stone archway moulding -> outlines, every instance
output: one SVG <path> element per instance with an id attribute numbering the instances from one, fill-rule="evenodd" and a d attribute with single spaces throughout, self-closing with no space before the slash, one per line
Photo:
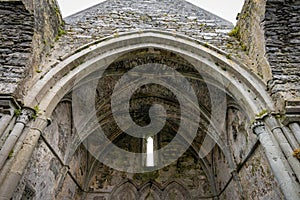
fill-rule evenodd
<path id="1" fill-rule="evenodd" d="M 153 30 L 120 34 L 116 37 L 109 37 L 92 43 L 85 46 L 71 54 L 44 75 L 42 79 L 35 81 L 24 99 L 25 106 L 33 108 L 34 106 L 38 105 L 42 113 L 31 125 L 31 129 L 27 134 L 22 150 L 18 153 L 12 166 L 0 188 L 0 193 L 5 194 L 2 199 L 10 199 L 10 198 L 18 184 L 40 136 L 47 124 L 45 119 L 49 117 L 56 106 L 66 93 L 70 91 L 74 84 L 75 80 L 81 79 L 102 67 L 106 67 L 119 57 L 124 54 L 134 50 L 149 48 L 155 48 L 167 50 L 181 56 L 196 67 L 200 67 L 208 74 L 212 77 L 216 78 L 216 82 L 223 83 L 224 88 L 235 98 L 251 119 L 255 119 L 260 112 L 265 111 L 271 113 L 275 111 L 273 102 L 266 91 L 266 86 L 259 77 L 249 71 L 246 66 L 231 59 L 226 58 L 226 53 L 213 47 L 200 42 L 185 36 L 172 33 Z M 265 120 L 266 128 L 261 123 L 255 125 L 254 130 L 260 140 L 275 176 L 284 194 L 287 199 L 294 199 L 299 197 L 298 188 L 291 176 L 291 169 L 288 162 L 284 157 L 277 141 L 271 135 L 271 130 L 277 125 L 271 117 L 267 116 Z"/>
<path id="2" fill-rule="evenodd" d="M 75 82 L 83 78 L 97 70 L 108 66 L 121 56 L 129 52 L 140 49 L 149 48 L 155 48 L 162 49 L 173 52 L 181 56 L 189 62 L 196 68 L 200 68 L 214 78 L 237 100 L 245 110 L 249 117 L 254 119 L 257 114 L 264 110 L 274 111 L 272 102 L 265 90 L 265 86 L 261 80 L 253 74 L 244 66 L 235 62 L 231 59 L 226 58 L 226 53 L 212 46 L 207 47 L 207 45 L 191 38 L 185 36 L 172 33 L 154 30 L 146 30 L 148 31 L 127 33 L 121 34 L 117 37 L 111 36 L 84 46 L 69 55 L 60 63 L 52 69 L 39 80 L 33 86 L 24 100 L 25 105 L 31 107 L 38 105 L 42 113 L 43 117 L 50 117 L 52 112 L 60 101 L 72 88 Z M 224 149 L 223 150 L 231 167 L 234 168 L 234 164 Z M 222 147 L 226 145 L 218 145 Z"/>
<path id="3" fill-rule="evenodd" d="M 173 52 L 183 57 L 196 67 L 201 63 L 201 68 L 213 77 L 222 77 L 223 80 L 215 80 L 223 83 L 225 88 L 241 103 L 248 115 L 252 118 L 263 110 L 274 111 L 273 103 L 265 89 L 264 83 L 244 66 L 230 59 L 226 58 L 226 53 L 211 46 L 208 48 L 202 43 L 188 37 L 167 32 L 150 30 L 148 31 L 121 34 L 117 37 L 109 37 L 85 46 L 65 59 L 52 69 L 32 86 L 24 100 L 25 106 L 32 107 L 39 105 L 40 110 L 45 111 L 43 115 L 49 117 L 59 101 L 73 86 L 75 79 L 83 78 L 94 71 L 111 63 L 117 58 L 125 53 L 142 48 L 158 48 Z"/>

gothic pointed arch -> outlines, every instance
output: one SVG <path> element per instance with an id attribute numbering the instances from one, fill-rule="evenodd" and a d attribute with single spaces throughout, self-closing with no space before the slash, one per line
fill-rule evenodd
<path id="1" fill-rule="evenodd" d="M 299 199 L 300 170 L 299 165 L 299 102 L 296 47 L 298 2 L 289 0 L 275 1 L 258 1 L 246 0 L 235 29 L 229 22 L 182 0 L 148 0 L 106 1 L 65 19 L 65 27 L 62 23 L 55 0 L 45 0 L 31 4 L 28 0 L 12 1 L 2 1 L 0 10 L 6 22 L 0 31 L 3 37 L 1 81 L 0 116 L 0 198 L 5 200 L 26 198 L 41 199 L 194 199 Z"/>
<path id="2" fill-rule="evenodd" d="M 213 47 L 207 48 L 200 42 L 182 35 L 176 35 L 165 32 L 155 30 L 151 30 L 140 33 L 131 33 L 123 34 L 116 38 L 111 37 L 89 44 L 70 54 L 60 63 L 54 68 L 48 72 L 45 76 L 31 87 L 31 91 L 24 101 L 25 105 L 29 106 L 39 104 L 44 111 L 45 115 L 49 115 L 53 110 L 58 101 L 73 87 L 74 82 L 79 80 L 96 70 L 104 67 L 111 63 L 120 56 L 127 52 L 143 48 L 158 48 L 165 49 L 178 54 L 193 64 L 198 62 L 203 64 L 201 66 L 195 65 L 208 70 L 209 75 L 216 76 L 219 80 L 214 80 L 223 83 L 225 87 L 236 99 L 240 99 L 241 106 L 246 110 L 249 116 L 255 117 L 255 114 L 265 108 L 272 110 L 275 108 L 269 96 L 265 90 L 265 84 L 255 75 L 247 71 L 245 67 L 241 64 L 233 61 L 227 58 L 225 53 Z M 253 93 L 255 97 L 251 99 L 247 93 Z M 225 66 L 227 70 L 222 70 Z M 221 76 L 224 80 L 220 80 Z"/>
<path id="3" fill-rule="evenodd" d="M 131 33 L 126 33 L 116 37 L 109 37 L 103 40 L 89 44 L 70 54 L 54 68 L 47 73 L 31 87 L 30 95 L 25 98 L 25 105 L 30 106 L 38 104 L 45 117 L 49 117 L 62 97 L 77 87 L 76 83 L 89 78 L 99 70 L 103 70 L 126 57 L 130 57 L 131 52 L 147 52 L 151 54 L 154 51 L 168 52 L 180 57 L 185 61 L 178 60 L 182 63 L 189 63 L 197 70 L 202 72 L 202 78 L 195 78 L 235 99 L 239 102 L 239 105 L 247 114 L 248 119 L 254 119 L 258 113 L 264 110 L 273 110 L 273 105 L 268 95 L 265 91 L 263 82 L 257 77 L 246 69 L 246 67 L 228 58 L 225 53 L 212 46 L 207 46 L 200 42 L 185 36 L 154 30 L 143 31 L 145 32 Z M 203 124 L 202 127 L 207 127 L 205 133 L 210 137 L 212 142 L 218 144 L 224 155 L 227 161 L 229 168 L 233 169 L 236 167 L 231 155 L 230 151 L 221 137 L 222 133 L 218 127 L 217 118 L 211 117 L 211 113 L 207 112 L 205 108 L 200 110 L 202 115 L 207 119 L 208 125 Z M 97 130 L 92 127 L 88 127 L 85 134 L 75 138 L 72 143 L 72 147 L 67 160 L 72 160 L 72 156 L 83 140 L 91 135 Z M 96 149 L 95 152 L 104 157 L 107 152 L 105 149 L 111 145 L 108 143 L 101 146 L 100 151 Z M 208 145 L 209 149 L 198 148 L 200 156 L 203 160 L 205 156 L 212 148 Z M 111 142 L 123 133 L 119 131 L 114 131 L 112 135 Z M 83 127 L 89 120 L 88 118 L 83 120 L 79 127 Z M 105 101 L 109 100 L 109 96 L 101 98 Z M 103 117 L 111 117 L 108 111 Z M 90 99 L 84 99 L 85 103 L 89 104 Z M 103 118 L 103 123 L 109 123 L 107 119 Z M 200 147 L 201 143 L 193 145 Z M 212 176 L 210 173 L 206 176 Z M 91 178 L 92 174 L 87 179 Z"/>
<path id="4" fill-rule="evenodd" d="M 251 120 L 258 114 L 265 110 L 272 112 L 274 109 L 271 99 L 265 90 L 265 86 L 258 77 L 251 73 L 242 65 L 227 58 L 225 53 L 211 46 L 207 46 L 200 42 L 182 35 L 176 35 L 165 32 L 153 30 L 143 32 L 122 34 L 116 38 L 111 37 L 89 44 L 66 56 L 64 60 L 51 70 L 40 80 L 32 86 L 28 96 L 24 100 L 26 106 L 32 106 L 38 104 L 43 113 L 46 117 L 50 117 L 53 110 L 63 96 L 73 89 L 75 83 L 83 79 L 97 70 L 104 69 L 120 57 L 130 52 L 137 50 L 146 48 L 151 49 L 155 48 L 169 51 L 180 56 L 192 64 L 195 68 L 207 72 L 204 75 L 209 77 L 206 82 L 221 90 L 226 90 L 225 92 L 234 98 L 238 100 L 240 105 Z M 219 134 L 213 126 L 207 133 L 218 143 L 221 148 L 225 148 L 226 145 L 218 138 L 213 138 Z M 223 150 L 232 168 L 234 167 L 233 163 L 230 158 L 229 152 L 224 149 Z M 214 126 L 217 121 L 209 123 Z M 84 135 L 83 138 L 89 135 Z M 77 150 L 75 145 L 74 150 Z"/>
<path id="5" fill-rule="evenodd" d="M 160 186 L 154 181 L 149 181 L 142 186 L 139 191 L 139 196 L 138 200 L 158 200 L 162 199 L 162 194 Z"/>
<path id="6" fill-rule="evenodd" d="M 169 182 L 167 186 L 165 187 L 163 195 L 163 199 L 169 200 L 174 199 L 184 199 L 188 200 L 191 199 L 189 192 L 183 185 L 176 181 L 171 181 L 173 182 Z"/>
<path id="7" fill-rule="evenodd" d="M 111 200 L 134 200 L 138 198 L 138 192 L 136 187 L 132 182 L 128 181 L 124 181 L 124 182 L 118 185 L 112 193 L 109 198 Z"/>

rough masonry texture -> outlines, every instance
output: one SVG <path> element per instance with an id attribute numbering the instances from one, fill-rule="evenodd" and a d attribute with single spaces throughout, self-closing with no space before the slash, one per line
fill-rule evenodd
<path id="1" fill-rule="evenodd" d="M 25 80 L 29 81 L 33 73 L 39 72 L 39 66 L 43 58 L 49 50 L 62 27 L 62 21 L 59 9 L 55 1 L 37 1 L 28 0 L 24 1 L 0 1 L 1 13 L 1 56 L 1 94 L 14 94 L 15 96 L 20 97 L 24 95 L 24 88 L 26 88 Z"/>
<path id="2" fill-rule="evenodd" d="M 0 0 L 0 150 L 5 153 L 0 155 L 0 199 L 70 199 L 109 200 L 124 199 L 128 200 L 193 199 L 281 199 L 294 200 L 300 198 L 300 164 L 298 154 L 300 147 L 299 52 L 300 2 L 296 0 L 246 0 L 235 27 L 228 21 L 182 0 L 149 0 L 145 1 L 131 0 L 109 0 L 70 16 L 62 20 L 57 2 L 52 0 L 35 1 L 31 0 L 16 1 Z M 154 141 L 155 166 L 146 166 L 145 153 L 147 149 L 146 138 L 137 138 L 130 135 L 120 127 L 114 115 L 112 100 L 116 86 L 123 77 L 134 69 L 143 66 L 168 68 L 180 73 L 190 85 L 186 90 L 193 90 L 197 99 L 190 105 L 199 106 L 200 116 L 194 136 L 190 142 L 188 121 L 194 122 L 199 116 L 194 112 L 183 115 L 175 84 L 185 85 L 181 79 L 176 79 L 169 88 L 156 83 L 144 84 L 133 92 L 129 102 L 130 119 L 138 126 L 144 127 L 152 123 L 149 113 L 154 104 L 158 104 L 165 110 L 166 120 L 162 129 L 152 137 Z M 137 158 L 133 161 L 115 151 L 112 145 L 128 152 L 139 153 Z M 28 123 L 20 125 L 18 117 L 28 109 L 33 113 Z M 154 168 L 171 157 L 177 157 L 173 162 L 158 169 Z M 155 152 L 175 141 L 174 146 L 159 155 Z M 126 103 L 121 94 L 115 106 L 125 107 Z M 144 167 L 144 173 L 132 172 L 136 165 Z M 187 145 L 187 150 L 178 156 L 179 145 Z M 108 160 L 116 166 L 123 166 L 123 171 L 106 164 Z M 146 71 L 147 76 L 154 78 L 151 72 Z M 101 141 L 102 137 L 108 138 L 107 143 Z M 102 72 L 105 68 L 101 78 L 95 76 Z M 94 86 L 87 85 L 92 79 Z M 157 114 L 159 121 L 163 117 Z M 99 134 L 100 128 L 104 135 Z"/>
<path id="3" fill-rule="evenodd" d="M 1 18 L 1 44 L 1 60 L 0 58 L 1 66 L 1 93 L 13 93 L 18 85 L 19 82 L 27 76 L 29 75 L 29 70 L 28 66 L 30 62 L 30 56 L 32 52 L 32 42 L 34 31 L 34 16 L 27 10 L 22 2 L 1 2 L 0 6 L 1 10 L 0 12 Z"/>
<path id="4" fill-rule="evenodd" d="M 264 5 L 263 1 L 253 1 L 247 0 L 241 13 L 239 16 L 239 21 L 237 24 L 237 35 L 246 45 L 250 56 L 253 60 L 253 65 L 258 64 L 259 68 L 257 72 L 268 84 L 268 89 L 274 99 L 277 103 L 277 107 L 280 112 L 284 112 L 285 100 L 291 100 L 299 98 L 299 58 L 300 54 L 299 45 L 299 18 L 300 14 L 299 7 L 299 1 L 286 1 L 268 0 Z"/>
<path id="5" fill-rule="evenodd" d="M 300 34 L 299 36 L 300 26 L 299 22 L 300 18 L 300 1 L 268 1 L 266 5 L 265 28 L 266 50 L 266 56 L 268 59 L 272 71 L 273 77 L 269 84 L 269 89 L 274 98 L 282 103 L 282 99 L 294 99 L 299 97 L 300 87 L 300 70 L 299 68 L 300 62 L 299 58 L 300 54 Z"/>

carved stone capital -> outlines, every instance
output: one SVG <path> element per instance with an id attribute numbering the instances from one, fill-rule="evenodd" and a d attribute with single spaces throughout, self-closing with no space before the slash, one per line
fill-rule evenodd
<path id="1" fill-rule="evenodd" d="M 22 123 L 26 125 L 34 115 L 35 113 L 35 111 L 33 109 L 29 108 L 23 108 L 21 111 L 21 112 L 16 121 L 18 123 Z"/>
<path id="2" fill-rule="evenodd" d="M 48 126 L 51 124 L 51 120 L 49 118 L 37 117 L 34 121 L 34 123 L 32 123 L 30 128 L 36 130 L 38 130 L 42 135 L 43 130 Z"/>
<path id="3" fill-rule="evenodd" d="M 255 135 L 256 134 L 258 136 L 263 133 L 265 132 L 265 126 L 264 122 L 260 121 L 257 121 L 253 123 L 251 129 L 252 127 L 252 129 Z"/>

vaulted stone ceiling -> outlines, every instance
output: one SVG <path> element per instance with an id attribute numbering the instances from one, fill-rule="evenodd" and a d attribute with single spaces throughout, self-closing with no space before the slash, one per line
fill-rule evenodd
<path id="1" fill-rule="evenodd" d="M 219 89 L 212 77 L 205 73 L 201 74 L 187 61 L 174 53 L 159 49 L 145 49 L 135 50 L 120 57 L 111 64 L 104 72 L 102 76 L 98 81 L 95 102 L 95 107 L 98 119 L 98 124 L 89 124 L 91 119 L 84 119 L 85 127 L 80 130 L 85 130 L 88 141 L 92 144 L 99 146 L 98 140 L 99 134 L 96 127 L 100 126 L 109 140 L 121 148 L 133 152 L 141 153 L 146 151 L 142 148 L 143 139 L 132 137 L 119 128 L 114 117 L 114 114 L 122 115 L 122 113 L 113 113 L 111 105 L 111 98 L 117 83 L 125 74 L 136 67 L 146 65 L 154 66 L 158 64 L 161 66 L 167 66 L 179 72 L 188 80 L 196 94 L 198 102 L 194 102 L 199 105 L 201 116 L 194 116 L 193 112 L 186 116 L 182 116 L 181 107 L 176 95 L 166 87 L 156 84 L 146 84 L 136 89 L 130 99 L 129 106 L 130 117 L 137 125 L 143 127 L 151 123 L 149 116 L 149 109 L 155 104 L 161 105 L 166 111 L 167 119 L 164 126 L 155 137 L 159 138 L 159 143 L 156 150 L 161 148 L 168 144 L 174 137 L 177 133 L 182 117 L 190 121 L 200 117 L 200 121 L 197 125 L 198 129 L 198 135 L 189 142 L 188 127 L 183 128 L 186 135 L 180 135 L 179 142 L 183 145 L 189 145 L 193 141 L 192 145 L 195 155 L 197 155 L 204 139 L 208 134 L 208 130 L 217 132 L 217 130 L 212 130 L 211 117 L 212 107 L 211 98 L 220 97 L 218 105 L 213 106 L 225 106 L 220 108 L 219 119 L 214 119 L 224 125 L 225 122 L 223 118 L 226 112 L 226 101 L 231 98 L 225 94 L 223 90 Z M 120 99 L 118 106 L 124 107 L 127 102 Z M 84 105 L 86 99 L 83 94 L 79 105 Z M 94 73 L 90 75 L 90 80 L 95 80 Z M 156 116 L 159 120 L 163 120 L 163 116 Z M 210 89 L 205 81 L 210 80 L 209 84 Z M 177 151 L 176 146 L 173 147 L 174 151 Z M 150 133 L 145 133 L 144 138 Z M 100 150 L 105 152 L 105 147 Z M 84 79 L 89 80 L 89 76 Z M 204 80 L 202 75 L 206 76 Z M 106 144 L 108 148 L 110 144 Z"/>
<path id="2" fill-rule="evenodd" d="M 202 78 L 189 63 L 182 58 L 172 53 L 161 50 L 154 50 L 143 49 L 137 51 L 131 52 L 121 57 L 108 67 L 104 74 L 104 76 L 99 82 L 97 91 L 98 95 L 96 105 L 102 105 L 97 108 L 99 118 L 105 121 L 105 120 L 110 121 L 106 127 L 113 129 L 117 124 L 111 119 L 113 115 L 107 115 L 107 113 L 111 113 L 110 100 L 115 86 L 119 79 L 127 72 L 135 67 L 147 64 L 153 65 L 160 64 L 168 66 L 183 74 L 192 84 L 194 90 L 198 96 L 198 100 L 207 114 L 210 112 L 210 101 L 209 92 Z M 155 84 L 147 84 L 136 90 L 131 98 L 130 105 L 130 113 L 135 123 L 141 126 L 145 126 L 150 123 L 149 112 L 150 107 L 154 104 L 161 104 L 167 111 L 168 118 L 167 125 L 170 128 L 165 128 L 164 132 L 176 132 L 178 124 L 180 121 L 180 106 L 176 96 L 172 91 L 163 86 Z M 109 137 L 115 138 L 114 134 L 110 133 Z M 105 113 L 106 118 L 102 117 L 103 113 Z"/>

